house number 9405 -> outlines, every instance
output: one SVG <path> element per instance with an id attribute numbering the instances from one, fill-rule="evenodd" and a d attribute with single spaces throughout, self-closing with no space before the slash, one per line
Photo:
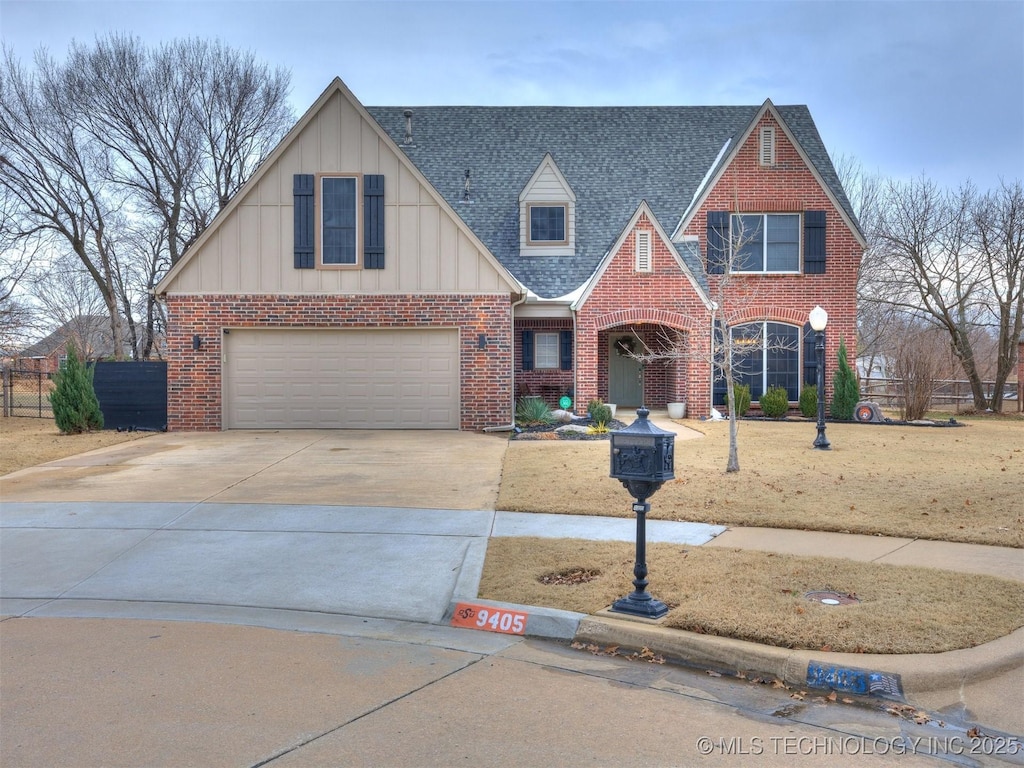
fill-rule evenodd
<path id="1" fill-rule="evenodd" d="M 521 635 L 525 633 L 527 614 L 522 612 L 465 603 L 460 603 L 456 606 L 451 622 L 451 626 L 476 629 L 493 632 Z"/>

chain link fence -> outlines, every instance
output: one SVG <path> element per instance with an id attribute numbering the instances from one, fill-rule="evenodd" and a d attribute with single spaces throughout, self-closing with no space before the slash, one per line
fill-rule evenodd
<path id="1" fill-rule="evenodd" d="M 13 416 L 52 418 L 53 415 L 48 395 L 53 389 L 53 382 L 49 374 L 31 370 L 3 367 L 2 372 L 2 411 L 4 417 Z"/>

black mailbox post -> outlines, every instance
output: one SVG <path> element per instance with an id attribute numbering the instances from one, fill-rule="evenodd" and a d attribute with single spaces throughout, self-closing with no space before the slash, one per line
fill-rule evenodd
<path id="1" fill-rule="evenodd" d="M 619 480 L 636 500 L 632 507 L 637 516 L 636 551 L 634 592 L 614 602 L 610 610 L 653 619 L 662 618 L 669 610 L 663 602 L 656 600 L 646 591 L 647 579 L 645 518 L 651 507 L 647 500 L 667 481 L 674 478 L 674 433 L 661 429 L 648 421 L 649 411 L 642 406 L 637 412 L 638 418 L 629 427 L 610 434 L 611 452 L 611 477 Z"/>

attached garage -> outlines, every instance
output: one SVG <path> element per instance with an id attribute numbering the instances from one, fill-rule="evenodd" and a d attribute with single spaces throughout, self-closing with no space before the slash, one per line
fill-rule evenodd
<path id="1" fill-rule="evenodd" d="M 426 429 L 458 429 L 460 425 L 459 333 L 457 329 L 290 329 L 238 328 L 224 330 L 222 367 L 224 427 L 231 429 L 275 428 Z"/>

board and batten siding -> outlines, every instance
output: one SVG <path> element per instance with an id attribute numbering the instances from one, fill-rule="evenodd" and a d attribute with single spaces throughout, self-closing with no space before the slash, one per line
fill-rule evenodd
<path id="1" fill-rule="evenodd" d="M 172 293 L 276 293 L 301 294 L 346 293 L 363 294 L 443 292 L 504 293 L 515 290 L 379 134 L 341 93 L 335 93 L 276 161 L 267 169 L 223 221 L 215 222 L 216 229 L 173 280 Z M 293 178 L 296 173 L 332 173 L 384 174 L 385 180 L 385 269 L 295 269 L 293 259 Z"/>

